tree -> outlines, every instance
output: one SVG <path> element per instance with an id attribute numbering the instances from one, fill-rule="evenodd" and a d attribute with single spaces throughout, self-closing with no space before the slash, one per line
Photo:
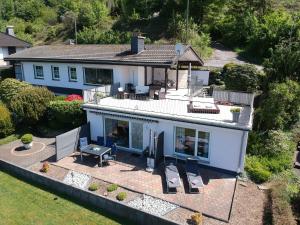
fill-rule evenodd
<path id="1" fill-rule="evenodd" d="M 43 117 L 48 105 L 50 101 L 54 99 L 54 94 L 47 89 L 42 87 L 27 87 L 20 92 L 16 95 L 14 97 L 11 103 L 11 108 L 12 112 L 16 115 L 17 120 L 26 124 L 30 125 L 34 125 Z"/>
<path id="2" fill-rule="evenodd" d="M 255 123 L 258 129 L 262 130 L 281 129 L 290 129 L 293 124 L 299 120 L 300 104 L 300 84 L 294 81 L 289 80 L 283 83 L 272 83 L 268 93 L 260 104 L 261 106 L 256 110 Z"/>
<path id="3" fill-rule="evenodd" d="M 81 28 L 86 27 L 90 27 L 96 24 L 97 20 L 97 18 L 93 9 L 91 5 L 89 4 L 84 4 L 80 10 L 79 12 L 78 19 L 78 27 Z"/>
<path id="4" fill-rule="evenodd" d="M 236 64 L 228 64 L 224 66 L 222 75 L 224 76 L 224 80 L 226 88 L 226 89 L 236 91 L 240 91 L 253 92 L 259 89 L 262 77 L 263 77 L 261 72 L 253 65 L 249 64 L 244 64 L 240 65 Z"/>
<path id="5" fill-rule="evenodd" d="M 269 82 L 283 82 L 287 79 L 294 80 L 300 82 L 300 40 L 292 42 L 287 41 L 283 42 L 276 46 L 274 50 L 272 50 L 270 58 L 266 59 L 264 64 L 265 68 L 264 69 L 266 73 Z"/>

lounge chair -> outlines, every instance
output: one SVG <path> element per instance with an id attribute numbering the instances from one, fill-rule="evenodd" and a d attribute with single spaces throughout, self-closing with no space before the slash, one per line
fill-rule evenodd
<path id="1" fill-rule="evenodd" d="M 197 189 L 204 186 L 202 178 L 200 174 L 199 168 L 198 165 L 197 160 L 191 159 L 187 159 L 187 162 L 185 167 L 187 179 L 189 187 L 189 193 L 193 193 L 192 191 L 193 189 Z"/>
<path id="2" fill-rule="evenodd" d="M 176 191 L 174 192 L 170 192 L 170 189 L 175 189 L 181 186 L 181 183 L 179 174 L 176 166 L 172 163 L 171 163 L 165 167 L 165 172 L 167 188 L 167 193 L 176 193 Z"/>

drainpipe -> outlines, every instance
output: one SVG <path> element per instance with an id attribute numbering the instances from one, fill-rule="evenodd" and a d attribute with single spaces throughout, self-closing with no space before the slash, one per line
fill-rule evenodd
<path id="1" fill-rule="evenodd" d="M 239 160 L 239 164 L 237 172 L 240 173 L 244 171 L 244 163 L 246 152 L 247 145 L 248 135 L 249 132 L 247 131 L 243 131 L 241 143 L 240 152 Z"/>
<path id="2" fill-rule="evenodd" d="M 188 95 L 191 99 L 191 89 L 190 91 L 191 87 L 191 63 L 189 63 L 188 70 L 188 82 L 187 80 L 188 84 Z"/>

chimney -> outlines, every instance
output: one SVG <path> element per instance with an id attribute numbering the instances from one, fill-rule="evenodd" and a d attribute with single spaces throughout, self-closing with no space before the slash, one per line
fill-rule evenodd
<path id="1" fill-rule="evenodd" d="M 14 26 L 7 26 L 6 29 L 6 34 L 11 36 L 15 36 L 14 30 Z"/>
<path id="2" fill-rule="evenodd" d="M 131 41 L 131 53 L 133 54 L 137 54 L 143 51 L 145 47 L 145 37 L 139 36 L 141 35 L 134 35 L 132 36 Z"/>

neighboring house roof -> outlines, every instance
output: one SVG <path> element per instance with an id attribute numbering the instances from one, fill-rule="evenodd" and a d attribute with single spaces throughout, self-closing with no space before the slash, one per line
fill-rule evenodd
<path id="1" fill-rule="evenodd" d="M 146 45 L 144 50 L 137 54 L 131 54 L 131 45 L 53 45 L 37 46 L 9 56 L 4 59 L 8 61 L 38 61 L 61 62 L 77 62 L 92 63 L 113 64 L 136 65 L 170 66 L 175 65 L 178 61 L 184 63 L 189 60 L 192 64 L 202 66 L 203 62 L 200 58 L 190 46 L 184 46 L 185 51 L 180 58 L 176 54 L 174 45 L 158 45 L 152 44 L 150 45 Z"/>
<path id="2" fill-rule="evenodd" d="M 31 45 L 31 44 L 20 39 L 16 37 L 0 32 L 0 47 L 30 47 Z"/>

